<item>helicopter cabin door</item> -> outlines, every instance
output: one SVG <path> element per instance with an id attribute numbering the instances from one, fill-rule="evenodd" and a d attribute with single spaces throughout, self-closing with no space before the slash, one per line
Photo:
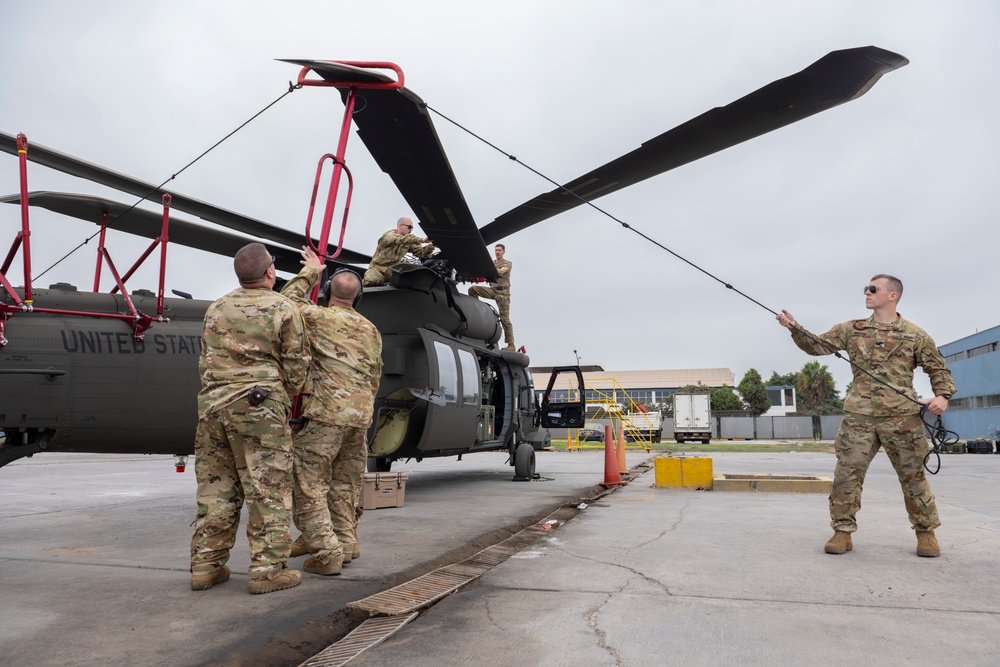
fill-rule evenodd
<path id="1" fill-rule="evenodd" d="M 472 443 L 483 439 L 481 433 L 482 395 L 479 366 L 472 348 L 421 327 L 419 331 L 427 352 L 429 392 L 427 416 L 418 449 L 425 451 L 456 450 L 467 450 Z"/>
<path id="2" fill-rule="evenodd" d="M 579 428 L 584 425 L 586 413 L 586 405 L 584 384 L 581 371 L 578 365 L 569 367 L 557 367 L 553 369 L 540 405 L 541 426 L 545 428 Z M 557 379 L 561 374 L 564 378 L 565 388 L 556 384 Z"/>

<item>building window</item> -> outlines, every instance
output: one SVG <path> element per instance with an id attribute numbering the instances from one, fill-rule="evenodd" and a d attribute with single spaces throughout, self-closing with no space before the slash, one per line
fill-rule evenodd
<path id="1" fill-rule="evenodd" d="M 954 398 L 949 400 L 948 407 L 949 410 L 964 410 L 969 409 L 968 399 L 964 398 Z"/>
<path id="2" fill-rule="evenodd" d="M 971 358 L 985 354 L 995 352 L 997 349 L 997 342 L 994 342 L 984 345 L 968 350 L 967 354 L 969 358 Z"/>
<path id="3" fill-rule="evenodd" d="M 966 351 L 960 351 L 962 352 L 955 353 L 944 357 L 945 362 L 948 363 L 955 362 L 966 358 Z"/>

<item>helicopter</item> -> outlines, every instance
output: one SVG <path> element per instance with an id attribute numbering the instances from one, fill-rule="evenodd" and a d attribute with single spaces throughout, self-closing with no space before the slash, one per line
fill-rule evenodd
<path id="1" fill-rule="evenodd" d="M 343 158 L 351 124 L 379 166 L 386 172 L 440 252 L 419 263 L 393 266 L 389 285 L 367 288 L 356 309 L 375 324 L 383 338 L 383 371 L 369 434 L 369 471 L 389 471 L 394 461 L 506 450 L 518 482 L 535 476 L 535 446 L 543 429 L 581 427 L 587 410 L 579 366 L 555 367 L 545 390 L 536 394 L 526 351 L 499 350 L 501 326 L 494 308 L 457 290 L 461 283 L 498 279 L 487 245 L 576 206 L 859 97 L 883 75 L 909 63 L 903 56 L 872 46 L 831 52 L 799 72 L 778 80 L 726 106 L 715 108 L 654 138 L 625 155 L 510 210 L 480 229 L 464 198 L 423 100 L 406 87 L 402 69 L 390 62 L 286 60 L 300 68 L 298 84 L 335 88 L 346 106 L 337 153 L 325 155 L 334 166 L 319 240 L 312 238 L 310 225 L 320 178 L 319 169 L 304 236 L 194 199 L 0 132 L 0 148 L 21 160 L 21 193 L 0 199 L 22 207 L 22 226 L 0 270 L 0 465 L 43 451 L 190 455 L 193 451 L 202 319 L 210 301 L 165 296 L 164 267 L 168 241 L 231 257 L 248 238 L 170 216 L 173 208 L 269 244 L 278 271 L 297 273 L 299 245 L 305 240 L 331 267 L 363 265 L 370 257 L 342 248 L 350 188 L 338 244 L 329 243 L 333 209 L 342 173 L 352 178 Z M 28 206 L 38 206 L 100 225 L 101 236 L 92 292 L 61 282 L 39 290 L 31 287 Z M 163 215 L 91 196 L 27 191 L 26 162 L 30 161 L 143 198 L 160 196 Z M 121 275 L 106 248 L 106 231 L 123 231 L 154 240 L 137 264 L 159 248 L 161 261 L 159 291 L 126 291 L 125 282 L 136 267 Z M 576 401 L 552 392 L 557 376 L 566 373 L 578 389 Z M 24 261 L 24 286 L 15 288 L 7 278 L 19 247 Z M 98 291 L 105 264 L 116 282 L 110 292 Z"/>

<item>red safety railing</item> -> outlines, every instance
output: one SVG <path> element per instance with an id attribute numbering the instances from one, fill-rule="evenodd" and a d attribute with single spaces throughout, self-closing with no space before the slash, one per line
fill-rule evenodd
<path id="1" fill-rule="evenodd" d="M 313 214 L 324 162 L 328 159 L 333 162 L 333 172 L 329 186 L 319 238 L 318 247 L 313 249 L 321 260 L 336 258 L 341 252 L 346 231 L 353 185 L 353 179 L 344 159 L 346 151 L 358 89 L 396 90 L 403 87 L 405 80 L 403 72 L 399 66 L 391 62 L 377 61 L 331 61 L 336 63 L 364 69 L 375 69 L 392 70 L 396 75 L 396 81 L 366 81 L 352 80 L 332 81 L 308 78 L 313 69 L 307 65 L 300 70 L 297 80 L 299 86 L 332 87 L 348 90 L 336 154 L 325 154 L 319 161 L 307 218 L 305 234 L 307 243 L 311 246 L 311 228 Z M 326 256 L 333 215 L 340 186 L 341 173 L 346 171 L 349 183 L 337 248 L 333 255 Z M 310 295 L 313 302 L 318 297 L 319 288 L 318 284 Z"/>
<path id="2" fill-rule="evenodd" d="M 166 250 L 168 235 L 170 196 L 164 194 L 163 201 L 164 210 L 161 234 L 124 275 L 120 275 L 105 245 L 108 217 L 106 213 L 102 215 L 99 247 L 94 282 L 94 291 L 98 292 L 103 265 L 106 264 L 115 281 L 115 287 L 111 290 L 112 294 L 120 290 L 130 314 L 83 311 L 38 307 L 34 305 L 31 275 L 31 256 L 28 188 L 27 183 L 27 159 L 28 143 L 25 134 L 19 134 L 17 140 L 20 180 L 21 226 L 3 263 L 0 267 L 0 284 L 8 298 L 0 302 L 0 347 L 7 345 L 6 322 L 17 313 L 42 313 L 123 320 L 132 327 L 136 341 L 143 340 L 145 331 L 156 322 L 166 323 L 171 320 L 162 316 L 164 306 L 163 299 L 165 282 Z M 157 313 L 155 317 L 142 313 L 136 309 L 125 287 L 126 282 L 158 245 L 161 247 L 157 304 Z M 23 288 L 23 300 L 7 276 L 19 249 L 21 253 L 24 277 Z"/>

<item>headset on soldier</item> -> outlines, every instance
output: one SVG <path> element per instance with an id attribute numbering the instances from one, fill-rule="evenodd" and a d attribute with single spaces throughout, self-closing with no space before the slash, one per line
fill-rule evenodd
<path id="1" fill-rule="evenodd" d="M 363 293 L 363 280 L 357 272 L 347 267 L 340 267 L 326 280 L 323 283 L 320 292 L 322 296 L 326 299 L 329 304 L 331 286 L 333 278 L 342 273 L 349 273 L 354 275 L 358 280 L 358 291 L 352 303 L 352 307 L 357 308 L 361 300 Z"/>

